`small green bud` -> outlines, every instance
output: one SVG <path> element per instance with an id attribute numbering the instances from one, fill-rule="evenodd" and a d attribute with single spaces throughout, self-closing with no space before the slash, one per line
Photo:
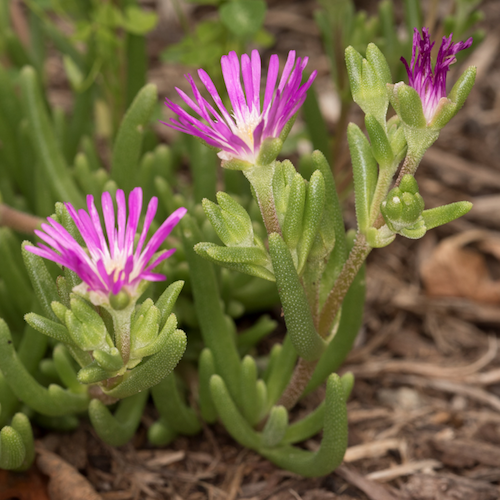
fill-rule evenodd
<path id="1" fill-rule="evenodd" d="M 418 186 L 412 175 L 405 175 L 402 180 L 399 187 L 393 188 L 381 205 L 381 211 L 387 225 L 392 231 L 413 239 L 422 237 L 426 231 L 425 224 L 422 215 L 424 208 L 424 200 L 418 192 Z"/>
<path id="2" fill-rule="evenodd" d="M 365 59 L 351 46 L 346 49 L 345 53 L 346 63 L 353 100 L 357 103 L 366 114 L 372 114 L 382 126 L 385 126 L 385 119 L 387 112 L 389 101 L 388 91 L 386 85 L 392 81 L 387 62 L 382 54 L 375 45 L 370 44 L 367 50 L 367 59 Z"/>
<path id="3" fill-rule="evenodd" d="M 117 295 L 110 293 L 109 297 L 109 301 L 112 308 L 118 311 L 125 309 L 131 302 L 131 298 L 129 294 L 124 290 L 120 290 Z"/>
<path id="4" fill-rule="evenodd" d="M 409 175 L 404 175 L 400 183 L 399 188 L 402 192 L 406 192 L 416 195 L 419 191 L 418 185 L 416 180 L 413 176 Z"/>

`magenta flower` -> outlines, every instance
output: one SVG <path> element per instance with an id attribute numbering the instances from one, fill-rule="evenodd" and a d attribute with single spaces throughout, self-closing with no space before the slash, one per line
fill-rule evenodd
<path id="1" fill-rule="evenodd" d="M 26 249 L 35 254 L 53 261 L 75 272 L 83 281 L 81 291 L 90 293 L 93 302 L 97 305 L 109 303 L 109 295 L 125 290 L 132 298 L 141 280 L 160 281 L 167 278 L 163 275 L 152 272 L 157 265 L 174 253 L 175 249 L 166 250 L 154 256 L 160 246 L 186 212 L 186 208 L 178 208 L 162 225 L 145 246 L 146 236 L 157 210 L 158 199 L 153 196 L 148 206 L 142 231 L 134 251 L 134 243 L 142 208 L 142 190 L 139 186 L 130 193 L 128 201 L 128 218 L 124 191 L 118 190 L 116 194 L 118 229 L 115 224 L 115 211 L 110 193 L 104 192 L 102 196 L 102 208 L 107 236 L 106 240 L 92 194 L 87 196 L 88 211 L 81 209 L 77 211 L 70 203 L 64 203 L 87 247 L 82 247 L 61 224 L 49 217 L 47 223 L 42 224 L 42 230 L 34 231 L 48 246 L 40 242 L 37 247 L 27 245 Z"/>
<path id="2" fill-rule="evenodd" d="M 415 89 L 419 95 L 422 102 L 424 115 L 428 123 L 431 121 L 439 105 L 440 100 L 446 97 L 446 78 L 449 70 L 449 66 L 457 61 L 455 55 L 460 51 L 470 47 L 472 43 L 472 37 L 464 42 L 452 43 L 452 33 L 448 38 L 443 37 L 434 68 L 434 73 L 431 64 L 431 52 L 435 42 L 431 43 L 428 29 L 424 27 L 421 36 L 418 29 L 414 29 L 412 56 L 411 63 L 411 70 L 405 58 L 400 59 L 405 64 L 409 79 L 409 85 Z"/>
<path id="3" fill-rule="evenodd" d="M 204 70 L 198 69 L 198 75 L 215 103 L 216 107 L 212 106 L 200 93 L 191 75 L 185 76 L 191 85 L 194 96 L 194 101 L 180 89 L 175 88 L 183 100 L 200 118 L 194 117 L 167 98 L 165 105 L 178 115 L 177 119 L 171 118 L 169 123 L 164 123 L 175 129 L 201 138 L 209 145 L 221 150 L 218 154 L 222 160 L 240 159 L 255 164 L 262 144 L 265 139 L 279 137 L 285 126 L 302 105 L 306 96 L 306 92 L 311 85 L 316 75 L 315 70 L 305 84 L 301 85 L 303 73 L 309 58 L 298 58 L 295 65 L 295 50 L 290 52 L 277 88 L 276 86 L 279 69 L 279 60 L 277 55 L 271 56 L 262 106 L 261 105 L 261 60 L 258 51 L 254 50 L 251 55 L 243 54 L 240 62 L 235 52 L 231 52 L 221 59 L 222 72 L 233 111 L 231 115 L 225 107 L 211 79 Z"/>

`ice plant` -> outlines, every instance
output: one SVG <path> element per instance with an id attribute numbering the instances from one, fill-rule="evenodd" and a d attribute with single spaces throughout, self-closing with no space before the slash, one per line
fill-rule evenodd
<path id="1" fill-rule="evenodd" d="M 450 65 L 456 62 L 456 54 L 462 50 L 469 48 L 473 42 L 472 38 L 456 43 L 452 42 L 453 33 L 448 37 L 443 37 L 434 68 L 432 68 L 431 55 L 435 42 L 431 42 L 428 29 L 424 27 L 421 35 L 418 29 L 414 29 L 412 57 L 410 67 L 404 57 L 400 58 L 406 68 L 409 79 L 409 85 L 416 90 L 422 102 L 423 112 L 428 124 L 430 123 L 441 103 L 445 104 L 447 102 L 446 95 L 446 80 Z"/>
<path id="2" fill-rule="evenodd" d="M 166 125 L 204 140 L 208 145 L 220 149 L 218 154 L 221 159 L 226 161 L 234 159 L 245 161 L 252 165 L 256 164 L 262 144 L 267 138 L 279 138 L 288 123 L 304 102 L 306 94 L 316 75 L 316 70 L 312 73 L 307 82 L 301 85 L 303 73 L 308 61 L 308 57 L 296 59 L 295 51 L 290 51 L 278 86 L 279 60 L 277 55 L 272 55 L 269 64 L 263 102 L 261 102 L 261 60 L 258 51 L 254 50 L 251 55 L 243 54 L 241 58 L 241 66 L 237 55 L 234 51 L 221 58 L 222 71 L 232 108 L 232 115 L 226 108 L 213 82 L 203 69 L 198 70 L 199 77 L 215 103 L 215 107 L 202 96 L 190 74 L 186 76 L 192 88 L 194 100 L 177 88 L 176 90 L 184 101 L 199 117 L 193 116 L 167 98 L 165 105 L 179 116 L 172 119 Z"/>
<path id="3" fill-rule="evenodd" d="M 174 253 L 175 249 L 165 250 L 155 255 L 160 246 L 186 212 L 186 208 L 180 208 L 170 215 L 146 244 L 146 238 L 157 209 L 158 201 L 155 196 L 149 202 L 141 234 L 135 245 L 135 238 L 140 219 L 143 201 L 142 189 L 138 186 L 130 193 L 128 201 L 128 218 L 125 196 L 122 190 L 116 192 L 117 217 L 109 191 L 102 194 L 102 208 L 107 237 L 105 238 L 103 228 L 91 194 L 87 196 L 87 211 L 83 209 L 77 210 L 69 203 L 64 203 L 82 237 L 87 248 L 82 247 L 61 224 L 51 217 L 35 233 L 47 244 L 39 243 L 37 247 L 27 245 L 26 249 L 35 254 L 55 262 L 75 272 L 83 280 L 78 291 L 87 295 L 95 305 L 109 304 L 109 299 L 123 292 L 135 302 L 139 284 L 143 281 L 160 281 L 167 278 L 163 275 L 152 271 L 157 265 Z"/>

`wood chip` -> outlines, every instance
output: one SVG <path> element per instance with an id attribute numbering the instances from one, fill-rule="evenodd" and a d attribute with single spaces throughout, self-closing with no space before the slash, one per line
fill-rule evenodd
<path id="1" fill-rule="evenodd" d="M 402 289 L 392 297 L 391 301 L 393 306 L 420 315 L 425 315 L 431 312 L 435 314 L 457 316 L 467 321 L 477 323 L 500 324 L 500 308 L 471 301 L 467 299 L 451 297 L 441 298 L 435 297 L 431 298 L 420 295 L 414 289 Z"/>
<path id="2" fill-rule="evenodd" d="M 498 500 L 500 497 L 500 488 L 483 481 L 473 480 L 449 474 L 435 475 L 417 474 L 412 476 L 407 483 L 403 485 L 403 492 L 409 495 L 404 497 L 413 500 Z"/>
<path id="3" fill-rule="evenodd" d="M 350 463 L 365 458 L 377 458 L 386 455 L 389 450 L 396 450 L 402 447 L 403 442 L 399 439 L 385 439 L 387 440 L 376 441 L 354 446 L 347 448 L 344 458 L 344 462 Z"/>
<path id="4" fill-rule="evenodd" d="M 186 455 L 184 451 L 168 452 L 170 451 L 161 451 L 155 453 L 154 457 L 146 461 L 145 464 L 147 467 L 154 468 L 160 468 L 180 461 L 184 459 Z"/>
<path id="5" fill-rule="evenodd" d="M 37 464 L 41 471 L 50 477 L 48 489 L 51 500 L 102 500 L 102 498 L 91 485 L 88 480 L 75 469 L 57 455 L 46 450 L 38 446 L 37 451 L 39 455 L 37 460 Z"/>
<path id="6" fill-rule="evenodd" d="M 234 500 L 237 498 L 238 492 L 240 489 L 241 485 L 244 475 L 245 468 L 245 464 L 240 464 L 237 468 L 235 472 L 228 491 L 227 496 L 227 500 Z"/>
<path id="7" fill-rule="evenodd" d="M 399 477 L 413 474 L 426 469 L 433 469 L 442 467 L 442 463 L 436 460 L 430 459 L 405 464 L 374 472 L 364 476 L 368 479 L 383 482 L 390 481 Z"/>
<path id="8" fill-rule="evenodd" d="M 476 401 L 490 406 L 500 412 L 500 398 L 481 389 L 463 384 L 456 383 L 446 380 L 426 379 L 414 376 L 404 376 L 398 376 L 398 382 L 405 384 L 405 383 L 422 387 L 428 387 L 443 391 L 468 397 Z"/>
<path id="9" fill-rule="evenodd" d="M 421 263 L 420 274 L 428 294 L 435 297 L 441 296 L 456 297 L 461 297 L 488 304 L 500 304 L 500 280 L 493 279 L 488 268 L 485 255 L 476 248 L 466 247 L 473 242 L 491 255 L 500 256 L 500 233 L 475 229 L 446 238 L 435 247 L 428 258 Z"/>
<path id="10" fill-rule="evenodd" d="M 490 466 L 500 467 L 500 449 L 495 445 L 474 440 L 453 439 L 449 440 L 434 439 L 432 442 L 433 446 L 441 453 L 441 460 L 448 465 L 455 467 L 471 467 L 477 463 L 479 463 Z"/>
<path id="11" fill-rule="evenodd" d="M 365 493 L 370 500 L 399 500 L 387 488 L 364 477 L 355 469 L 346 465 L 342 465 L 336 469 L 334 473 L 342 478 Z"/>
<path id="12" fill-rule="evenodd" d="M 494 360 L 498 352 L 497 341 L 494 337 L 490 337 L 490 345 L 488 351 L 476 361 L 469 365 L 458 367 L 445 367 L 419 362 L 414 362 L 406 360 L 386 360 L 369 362 L 359 366 L 346 366 L 343 370 L 352 372 L 357 377 L 369 378 L 384 373 L 404 373 L 427 376 L 434 378 L 450 378 L 455 380 L 469 376 L 475 373 Z"/>

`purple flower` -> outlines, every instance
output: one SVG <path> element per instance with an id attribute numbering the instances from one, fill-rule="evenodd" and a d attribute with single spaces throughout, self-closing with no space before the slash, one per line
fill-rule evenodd
<path id="1" fill-rule="evenodd" d="M 169 123 L 164 123 L 175 129 L 201 138 L 209 145 L 221 150 L 218 154 L 222 160 L 240 159 L 255 164 L 262 144 L 265 139 L 279 137 L 285 126 L 304 102 L 306 94 L 316 75 L 315 70 L 305 84 L 301 85 L 303 73 L 309 58 L 298 58 L 295 65 L 295 51 L 290 51 L 279 83 L 276 88 L 279 66 L 278 55 L 271 56 L 263 101 L 261 106 L 261 60 L 258 51 L 254 50 L 251 55 L 243 54 L 240 62 L 235 52 L 231 52 L 221 59 L 222 72 L 233 111 L 231 115 L 225 107 L 211 79 L 204 70 L 198 69 L 198 75 L 215 103 L 215 108 L 202 96 L 190 74 L 186 76 L 192 88 L 194 101 L 180 89 L 176 89 L 183 100 L 200 118 L 194 117 L 172 101 L 166 98 L 166 106 L 178 115 L 177 119 L 171 118 Z"/>
<path id="2" fill-rule="evenodd" d="M 152 271 L 158 264 L 174 253 L 175 249 L 166 250 L 154 256 L 160 246 L 186 212 L 186 208 L 178 208 L 162 225 L 145 246 L 147 234 L 157 210 L 158 200 L 155 196 L 149 202 L 142 231 L 135 246 L 134 242 L 142 209 L 142 189 L 138 186 L 130 193 L 128 201 L 128 218 L 124 191 L 118 190 L 116 194 L 117 212 L 116 216 L 118 229 L 115 224 L 115 212 L 111 195 L 107 192 L 102 193 L 102 208 L 107 236 L 106 240 L 92 194 L 87 196 L 88 211 L 81 209 L 77 211 L 70 203 L 64 203 L 87 247 L 82 247 L 61 224 L 49 217 L 47 223 L 42 224 L 42 230 L 34 231 L 48 246 L 39 242 L 37 247 L 27 245 L 26 249 L 35 254 L 53 261 L 75 272 L 83 281 L 81 291 L 90 293 L 94 303 L 107 304 L 109 295 L 125 290 L 132 298 L 141 280 L 160 281 L 167 278 Z"/>
<path id="3" fill-rule="evenodd" d="M 455 55 L 460 51 L 470 47 L 472 43 L 472 37 L 464 42 L 452 43 L 452 34 L 447 38 L 443 36 L 433 73 L 431 62 L 431 52 L 435 42 L 431 43 L 428 29 L 424 27 L 421 36 L 419 31 L 415 27 L 413 39 L 413 46 L 411 64 L 411 70 L 405 58 L 400 58 L 406 67 L 409 79 L 409 85 L 415 89 L 419 95 L 422 101 L 424 115 L 428 123 L 431 121 L 439 105 L 440 100 L 446 97 L 446 79 L 449 66 L 457 61 Z"/>

